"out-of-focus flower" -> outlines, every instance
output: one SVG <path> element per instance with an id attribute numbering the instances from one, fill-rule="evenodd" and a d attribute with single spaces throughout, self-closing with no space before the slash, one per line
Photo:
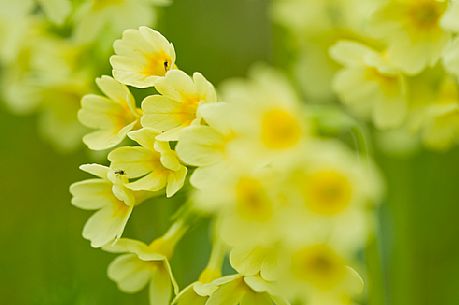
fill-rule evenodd
<path id="1" fill-rule="evenodd" d="M 286 238 L 296 241 L 308 238 L 327 238 L 343 252 L 352 253 L 359 249 L 368 237 L 372 230 L 374 220 L 369 212 L 380 198 L 383 187 L 379 176 L 371 164 L 363 164 L 344 146 L 337 142 L 321 142 L 313 143 L 296 157 L 291 156 L 289 168 L 285 170 L 291 174 L 285 179 L 285 187 L 290 189 L 288 196 L 289 205 L 284 205 L 285 215 L 283 228 Z"/>
<path id="2" fill-rule="evenodd" d="M 99 129 L 88 134 L 83 138 L 84 143 L 90 148 L 96 150 L 103 150 L 120 144 L 125 138 L 128 132 L 132 130 L 140 127 L 140 122 L 141 110 L 136 107 L 134 98 L 127 87 L 109 76 L 103 76 L 95 80 L 97 84 L 106 97 L 99 95 L 91 94 L 84 96 L 81 102 L 81 108 L 78 113 L 78 117 L 81 123 L 90 128 Z"/>
<path id="3" fill-rule="evenodd" d="M 109 60 L 113 68 L 113 75 L 115 79 L 124 84 L 139 88 L 153 87 L 159 79 L 163 76 L 170 70 L 174 68 L 175 62 L 175 51 L 173 45 L 167 41 L 167 39 L 158 32 L 142 25 L 138 30 L 125 30 L 121 39 L 116 41 L 114 45 L 115 53 Z"/>
<path id="4" fill-rule="evenodd" d="M 72 204 L 82 209 L 97 210 L 89 219 L 86 224 L 83 231 L 83 237 L 91 241 L 92 247 L 101 247 L 120 238 L 124 230 L 126 224 L 135 205 L 140 203 L 151 195 L 147 192 L 134 192 L 124 187 L 125 179 L 121 173 L 114 172 L 107 167 L 96 164 L 87 164 L 80 167 L 82 170 L 98 177 L 75 183 L 69 188 L 72 195 Z"/>
<path id="5" fill-rule="evenodd" d="M 396 66 L 401 68 L 405 73 L 414 74 L 421 72 L 426 67 L 435 65 L 439 59 L 446 44 L 451 37 L 451 34 L 443 30 L 439 24 L 448 7 L 448 1 L 426 0 L 390 0 L 379 7 L 372 18 L 371 29 L 371 33 L 383 39 L 388 45 L 388 57 Z"/>
<path id="6" fill-rule="evenodd" d="M 128 179 L 136 179 L 132 182 L 125 184 L 127 188 L 137 191 L 143 190 L 146 191 L 158 191 L 166 187 L 166 196 L 171 197 L 183 186 L 187 173 L 187 168 L 181 164 L 177 158 L 175 153 L 170 147 L 168 142 L 163 142 L 155 140 L 157 133 L 151 130 L 145 129 L 140 129 L 142 130 L 130 132 L 128 136 L 142 146 L 129 146 L 117 148 L 108 154 L 108 159 L 112 162 L 110 166 L 113 170 L 118 171 L 122 170 Z"/>
<path id="7" fill-rule="evenodd" d="M 404 122 L 408 109 L 406 91 L 403 74 L 386 59 L 384 54 L 379 53 L 364 45 L 349 41 L 341 41 L 332 47 L 330 52 L 333 58 L 345 66 L 343 70 L 337 73 L 334 80 L 334 88 L 345 104 L 357 114 L 363 117 L 370 117 L 378 128 L 398 127 Z"/>
<path id="8" fill-rule="evenodd" d="M 324 243 L 314 243 L 310 244 L 297 244 L 291 253 L 290 262 L 290 267 L 286 277 L 291 279 L 284 282 L 290 285 L 287 289 L 305 303 L 330 305 L 334 304 L 347 305 L 353 304 L 352 297 L 361 292 L 363 288 L 363 281 L 356 271 L 349 267 L 345 258 L 335 249 L 330 244 Z"/>
<path id="9" fill-rule="evenodd" d="M 206 103 L 211 103 L 217 101 L 216 93 L 213 85 L 206 80 L 200 73 L 194 73 L 192 78 L 182 71 L 174 70 L 167 73 L 165 77 L 157 80 L 154 86 L 161 95 L 154 95 L 146 97 L 142 104 L 144 114 L 141 120 L 143 126 L 162 133 L 157 138 L 163 141 L 173 141 L 178 140 L 181 131 L 191 125 L 198 123 L 201 119 L 198 110 L 199 105 Z"/>

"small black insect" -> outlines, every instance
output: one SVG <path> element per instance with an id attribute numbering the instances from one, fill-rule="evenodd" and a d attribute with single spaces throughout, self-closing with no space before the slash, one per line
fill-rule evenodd
<path id="1" fill-rule="evenodd" d="M 125 175 L 126 174 L 124 170 L 118 170 L 114 172 L 116 175 Z"/>
<path id="2" fill-rule="evenodd" d="M 164 61 L 164 66 L 166 73 L 169 69 L 169 63 L 166 59 L 166 61 Z"/>

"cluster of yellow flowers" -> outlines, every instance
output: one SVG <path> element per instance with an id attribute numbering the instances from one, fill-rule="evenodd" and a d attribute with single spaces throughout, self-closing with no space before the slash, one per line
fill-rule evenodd
<path id="1" fill-rule="evenodd" d="M 113 40 L 125 29 L 145 24 L 154 25 L 156 20 L 154 6 L 168 4 L 165 0 L 44 0 L 0 0 L 0 36 L 2 40 L 0 47 L 0 73 L 1 98 L 12 111 L 19 114 L 39 113 L 40 128 L 44 136 L 59 149 L 68 150 L 79 146 L 85 130 L 76 119 L 81 97 L 92 88 L 93 79 L 108 67 L 99 64 L 108 57 Z"/>
<path id="2" fill-rule="evenodd" d="M 126 30 L 121 39 L 114 43 L 115 54 L 110 59 L 114 76 L 103 76 L 95 80 L 103 95 L 90 94 L 83 97 L 78 116 L 82 123 L 93 130 L 83 138 L 86 145 L 93 150 L 113 149 L 108 155 L 109 165 L 85 164 L 79 168 L 95 177 L 71 185 L 72 203 L 79 208 L 96 211 L 86 223 L 82 234 L 94 247 L 120 254 L 109 266 L 108 275 L 124 292 L 138 292 L 148 285 L 151 305 L 233 305 L 306 304 L 335 305 L 352 304 L 362 290 L 363 282 L 357 271 L 356 255 L 362 249 L 372 230 L 375 205 L 381 194 L 381 182 L 369 159 L 360 159 L 357 153 L 340 141 L 321 135 L 314 120 L 282 74 L 263 66 L 253 69 L 249 80 L 232 80 L 223 85 L 218 96 L 213 85 L 199 72 L 191 76 L 176 67 L 174 47 L 158 32 L 144 26 L 136 30 Z M 187 191 L 187 200 L 166 233 L 148 244 L 137 240 L 122 238 L 124 229 L 134 208 L 149 199 L 159 196 L 171 197 L 183 188 L 188 177 L 191 187 Z M 181 291 L 175 281 L 170 263 L 175 247 L 197 219 L 207 216 L 214 220 L 212 227 L 213 245 L 208 263 L 197 280 Z M 147 95 L 139 107 L 127 86 L 145 89 Z M 227 256 L 234 271 L 234 275 L 222 275 L 222 266 Z M 119 146 L 131 139 L 134 146 Z"/>
<path id="3" fill-rule="evenodd" d="M 277 0 L 273 11 L 275 19 L 293 35 L 302 52 L 295 63 L 295 72 L 303 86 L 306 94 L 317 99 L 333 99 L 334 92 L 351 112 L 358 117 L 368 119 L 380 130 L 397 130 L 433 148 L 445 149 L 459 142 L 459 93 L 458 89 L 459 65 L 459 1 L 434 0 Z"/>

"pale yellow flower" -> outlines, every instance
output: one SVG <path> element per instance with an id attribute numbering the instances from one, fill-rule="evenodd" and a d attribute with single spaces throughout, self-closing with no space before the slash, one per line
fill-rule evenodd
<path id="1" fill-rule="evenodd" d="M 152 194 L 145 192 L 134 192 L 124 187 L 124 179 L 119 173 L 115 173 L 107 167 L 96 164 L 86 164 L 79 168 L 98 177 L 78 182 L 71 185 L 70 190 L 73 197 L 72 204 L 80 208 L 90 210 L 97 210 L 88 220 L 83 231 L 83 237 L 91 241 L 92 247 L 101 247 L 120 238 L 124 230 L 126 224 L 135 205 L 141 203 Z"/>
<path id="2" fill-rule="evenodd" d="M 291 156 L 290 165 L 286 165 L 285 171 L 288 173 L 283 188 L 289 190 L 287 196 L 289 204 L 284 206 L 283 215 L 283 225 L 279 230 L 283 230 L 285 239 L 294 243 L 306 239 L 327 238 L 342 251 L 352 253 L 359 249 L 373 230 L 373 219 L 369 212 L 371 207 L 375 206 L 380 198 L 382 188 L 381 181 L 375 169 L 368 161 L 364 163 L 345 147 L 338 142 L 313 143 L 295 156 Z"/>
<path id="3" fill-rule="evenodd" d="M 355 42 L 345 41 L 341 41 L 332 47 L 330 52 L 332 57 L 344 66 L 343 70 L 337 73 L 335 77 L 333 86 L 338 95 L 349 108 L 360 117 L 371 118 L 376 126 L 379 128 L 399 127 L 405 121 L 408 110 L 406 88 L 403 74 L 397 69 L 381 54 L 364 45 Z"/>
<path id="4" fill-rule="evenodd" d="M 174 68 L 175 62 L 175 51 L 173 45 L 167 41 L 167 39 L 158 32 L 142 25 L 138 30 L 127 30 L 123 32 L 122 39 L 115 41 L 114 45 L 115 55 L 110 58 L 110 62 L 113 68 L 113 75 L 115 79 L 124 84 L 139 88 L 155 87 L 156 82 L 170 70 Z"/>
<path id="5" fill-rule="evenodd" d="M 282 283 L 290 286 L 285 289 L 289 290 L 301 300 L 305 303 L 309 304 L 326 305 L 338 304 L 343 305 L 349 305 L 354 304 L 352 298 L 361 293 L 363 289 L 363 281 L 356 271 L 347 265 L 347 259 L 341 255 L 330 244 L 324 243 L 315 243 L 311 244 L 298 244 L 292 250 L 289 259 L 290 263 L 288 274 L 289 279 Z"/>
<path id="6" fill-rule="evenodd" d="M 172 299 L 172 294 L 178 294 L 178 287 L 173 276 L 169 261 L 173 253 L 176 244 L 186 231 L 187 227 L 179 222 L 173 225 L 166 234 L 147 245 L 139 241 L 127 239 L 119 239 L 115 244 L 104 247 L 104 250 L 115 253 L 128 253 L 118 257 L 109 265 L 108 272 L 109 278 L 116 282 L 120 290 L 131 293 L 140 291 L 148 285 L 150 305 L 169 305 Z"/>
<path id="7" fill-rule="evenodd" d="M 381 6 L 375 13 L 372 24 L 369 31 L 388 43 L 388 56 L 390 61 L 407 73 L 414 74 L 421 72 L 424 68 L 435 65 L 440 57 L 443 50 L 448 41 L 451 37 L 451 34 L 443 30 L 440 26 L 440 22 L 448 6 L 448 1 L 428 0 L 390 0 Z"/>
<path id="8" fill-rule="evenodd" d="M 154 95 L 146 97 L 142 104 L 144 114 L 141 120 L 143 126 L 162 133 L 157 138 L 161 140 L 168 141 L 178 140 L 181 131 L 191 125 L 199 123 L 201 119 L 197 108 L 202 104 L 215 102 L 217 101 L 216 92 L 212 84 L 208 81 L 199 73 L 194 73 L 192 78 L 180 70 L 172 70 L 167 73 L 165 77 L 157 80 L 154 86 L 161 95 Z"/>
<path id="9" fill-rule="evenodd" d="M 254 156 L 248 160 L 261 159 L 259 160 L 270 159 L 274 156 L 293 150 L 302 145 L 309 134 L 307 118 L 303 114 L 304 110 L 296 95 L 285 78 L 279 73 L 266 67 L 258 66 L 252 69 L 249 80 L 236 80 L 226 82 L 221 89 L 223 100 L 231 104 L 234 109 L 233 113 L 237 113 L 237 119 L 234 123 L 235 133 L 241 138 L 245 139 L 247 147 L 251 148 L 248 152 Z"/>
<path id="10" fill-rule="evenodd" d="M 280 227 L 282 226 L 280 215 L 283 203 L 276 187 L 276 175 L 268 169 L 260 169 L 250 170 L 241 168 L 236 164 L 224 162 L 217 166 L 209 167 L 200 171 L 198 175 L 193 175 L 191 181 L 198 189 L 193 196 L 193 201 L 197 209 L 216 214 L 218 220 L 217 227 L 220 238 L 231 246 L 261 245 L 265 246 L 279 240 Z"/>
<path id="11" fill-rule="evenodd" d="M 127 188 L 137 191 L 141 190 L 150 191 L 158 191 L 166 187 L 166 197 L 171 197 L 183 186 L 187 173 L 187 168 L 181 164 L 177 158 L 175 153 L 170 147 L 168 142 L 163 142 L 155 140 L 158 133 L 147 129 L 141 129 L 141 130 L 130 132 L 128 136 L 142 146 L 129 146 L 116 148 L 107 156 L 111 163 L 110 167 L 116 171 L 122 171 L 127 178 L 134 181 L 126 184 Z"/>
<path id="12" fill-rule="evenodd" d="M 127 87 L 109 76 L 103 76 L 95 80 L 101 90 L 106 96 L 91 94 L 84 96 L 81 102 L 81 108 L 78 113 L 78 117 L 81 123 L 88 127 L 99 130 L 87 134 L 83 139 L 84 143 L 91 149 L 98 150 L 106 149 L 120 144 L 125 138 L 128 132 L 141 126 L 140 121 L 141 110 L 136 107 L 135 100 Z"/>

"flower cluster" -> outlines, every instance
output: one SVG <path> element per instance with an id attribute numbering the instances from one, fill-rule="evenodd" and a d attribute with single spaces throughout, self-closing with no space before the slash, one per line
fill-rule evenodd
<path id="1" fill-rule="evenodd" d="M 177 68 L 174 47 L 158 32 L 145 26 L 135 30 L 128 30 L 114 43 L 115 54 L 110 59 L 114 76 L 103 76 L 95 81 L 103 94 L 90 94 L 83 97 L 78 116 L 82 123 L 93 130 L 84 137 L 85 145 L 94 150 L 112 149 L 108 155 L 109 165 L 87 164 L 79 168 L 96 177 L 72 184 L 70 190 L 73 196 L 72 203 L 77 207 L 96 211 L 85 224 L 83 235 L 94 246 L 120 255 L 109 265 L 108 274 L 124 292 L 138 292 L 148 285 L 151 305 L 215 305 L 312 304 L 331 305 L 350 304 L 362 290 L 363 282 L 357 271 L 358 267 L 356 257 L 372 231 L 374 209 L 381 192 L 381 183 L 369 159 L 363 160 L 344 143 L 321 135 L 315 121 L 282 74 L 263 66 L 253 68 L 250 79 L 229 81 L 222 86 L 218 96 L 213 85 L 200 73 L 189 75 Z M 121 237 L 134 207 L 157 196 L 174 197 L 188 178 L 191 186 L 187 194 L 188 200 L 165 234 L 149 243 Z M 214 220 L 212 227 L 213 245 L 208 263 L 197 280 L 181 290 L 175 282 L 170 262 L 177 244 L 200 217 L 209 217 Z M 128 86 L 145 89 L 148 94 L 138 106 Z M 233 275 L 222 275 L 222 266 L 227 256 L 234 271 Z M 119 146 L 131 139 L 132 146 Z"/>
<path id="2" fill-rule="evenodd" d="M 73 1 L 67 0 L 0 0 L 0 34 L 2 41 L 0 48 L 0 65 L 1 69 L 0 82 L 2 99 L 13 112 L 20 114 L 39 113 L 40 128 L 43 136 L 59 149 L 68 150 L 79 146 L 85 130 L 79 123 L 76 115 L 79 108 L 79 101 L 84 94 L 93 89 L 92 82 L 94 78 L 107 68 L 101 64 L 111 51 L 112 41 L 125 29 L 139 26 L 143 24 L 154 25 L 156 21 L 155 6 L 168 4 L 166 0 L 118 0 L 114 1 L 98 0 Z"/>
<path id="3" fill-rule="evenodd" d="M 317 1 L 278 0 L 274 11 L 276 19 L 307 45 L 303 47 L 307 63 L 314 61 L 328 68 L 327 72 L 322 72 L 315 82 L 304 69 L 305 65 L 298 65 L 302 70 L 297 72 L 308 82 L 306 87 L 319 88 L 315 91 L 309 90 L 308 94 L 332 99 L 333 91 L 350 111 L 358 117 L 371 120 L 378 130 L 395 130 L 415 138 L 432 148 L 445 149 L 459 142 L 459 101 L 457 77 L 459 76 L 459 41 L 456 34 L 459 30 L 459 2 L 442 0 L 386 0 L 320 1 L 320 5 Z M 295 11 L 294 17 L 308 11 L 318 18 L 307 18 L 308 25 L 300 23 L 301 18 L 286 18 Z M 321 26 L 310 26 L 314 20 L 322 22 Z M 315 43 L 315 39 L 320 39 L 323 43 Z M 339 63 L 340 67 L 333 63 L 332 59 Z"/>

